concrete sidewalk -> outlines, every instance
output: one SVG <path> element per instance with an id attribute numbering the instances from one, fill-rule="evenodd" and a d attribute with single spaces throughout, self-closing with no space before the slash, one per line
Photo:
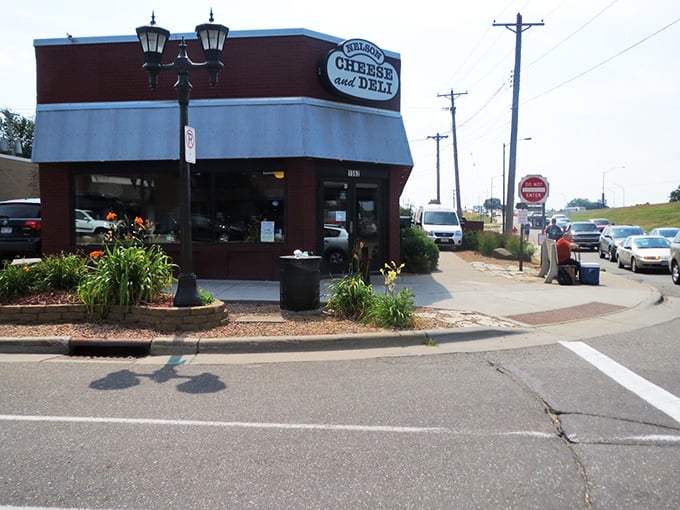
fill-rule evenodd
<path id="1" fill-rule="evenodd" d="M 523 271 L 519 271 L 517 262 L 499 260 L 497 264 L 469 263 L 457 256 L 455 252 L 444 251 L 440 253 L 439 269 L 430 275 L 404 274 L 399 278 L 396 291 L 409 287 L 415 295 L 415 306 L 431 307 L 449 310 L 472 311 L 494 316 L 509 318 L 513 316 L 557 310 L 598 302 L 625 308 L 634 307 L 646 301 L 659 299 L 658 291 L 645 285 L 601 271 L 599 285 L 561 286 L 555 281 L 547 285 L 534 268 L 525 266 Z M 211 292 L 215 298 L 225 301 L 249 301 L 280 302 L 280 286 L 278 281 L 252 281 L 198 280 L 199 287 Z M 328 299 L 328 286 L 334 281 L 322 278 L 320 288 L 321 301 Z M 371 282 L 375 290 L 380 290 L 384 280 L 380 274 L 372 276 Z M 562 320 L 570 320 L 566 315 Z"/>

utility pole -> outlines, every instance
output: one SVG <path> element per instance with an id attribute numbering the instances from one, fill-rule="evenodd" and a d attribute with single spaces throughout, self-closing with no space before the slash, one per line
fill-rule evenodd
<path id="1" fill-rule="evenodd" d="M 448 138 L 448 135 L 441 135 L 437 132 L 436 136 L 428 136 L 427 139 L 435 139 L 437 148 L 436 157 L 436 173 L 437 177 L 436 198 L 438 204 L 440 204 L 440 144 L 440 140 L 443 139 Z"/>
<path id="2" fill-rule="evenodd" d="M 450 108 L 452 119 L 453 149 L 454 166 L 455 188 L 455 206 L 459 218 L 462 218 L 460 189 L 458 159 L 457 148 L 457 140 L 455 116 L 455 97 L 461 95 L 466 95 L 468 91 L 461 93 L 454 93 L 452 89 L 449 94 L 438 94 L 437 97 L 449 97 L 451 102 L 451 106 Z"/>
<path id="3" fill-rule="evenodd" d="M 516 23 L 493 23 L 493 26 L 502 26 L 516 34 L 515 60 L 515 64 L 513 76 L 513 99 L 511 125 L 511 133 L 508 176 L 507 197 L 505 205 L 504 232 L 512 232 L 513 222 L 516 169 L 516 155 L 518 123 L 518 113 L 521 55 L 522 32 L 533 26 L 543 26 L 544 22 L 536 23 L 523 23 L 521 14 L 518 12 Z"/>

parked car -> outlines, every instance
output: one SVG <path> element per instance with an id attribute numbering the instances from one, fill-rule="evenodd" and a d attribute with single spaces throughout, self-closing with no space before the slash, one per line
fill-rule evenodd
<path id="1" fill-rule="evenodd" d="M 610 223 L 608 219 L 602 218 L 593 218 L 588 220 L 593 223 L 597 226 L 598 231 L 602 232 L 606 226 L 610 225 Z"/>
<path id="2" fill-rule="evenodd" d="M 553 218 L 554 219 L 556 220 L 556 225 L 565 230 L 567 227 L 571 222 L 570 218 L 567 216 L 563 214 L 555 214 L 551 216 L 550 220 L 551 222 Z"/>
<path id="3" fill-rule="evenodd" d="M 103 235 L 113 228 L 114 224 L 108 221 L 95 219 L 93 211 L 79 209 L 75 209 L 75 225 L 76 233 L 87 234 Z"/>
<path id="4" fill-rule="evenodd" d="M 247 233 L 244 228 L 230 225 L 224 225 L 208 217 L 196 214 L 192 214 L 190 219 L 192 242 L 224 243 L 232 241 L 242 241 L 246 239 Z M 181 223 L 180 218 L 171 215 L 161 216 L 155 224 L 153 230 L 153 235 L 160 236 L 167 242 L 173 242 L 178 240 L 181 232 Z"/>
<path id="5" fill-rule="evenodd" d="M 673 239 L 670 244 L 669 268 L 671 275 L 672 280 L 675 284 L 680 285 L 680 233 L 678 233 Z"/>
<path id="6" fill-rule="evenodd" d="M 659 235 L 667 238 L 671 241 L 680 231 L 680 227 L 676 228 L 672 227 L 662 227 L 656 228 L 651 229 L 648 233 L 650 235 Z"/>
<path id="7" fill-rule="evenodd" d="M 573 242 L 579 245 L 579 249 L 586 249 L 597 250 L 599 243 L 600 233 L 595 224 L 588 221 L 575 221 L 577 222 L 572 222 L 568 228 L 573 233 Z"/>
<path id="8" fill-rule="evenodd" d="M 39 198 L 26 198 L 22 199 L 8 200 L 0 202 L 0 257 L 7 258 L 13 258 L 17 256 L 26 257 L 41 257 L 41 206 Z"/>
<path id="9" fill-rule="evenodd" d="M 343 263 L 349 261 L 349 236 L 347 230 L 340 226 L 329 224 L 324 225 L 324 249 L 323 260 L 327 262 L 336 263 Z"/>
<path id="10" fill-rule="evenodd" d="M 630 266 L 632 272 L 638 272 L 642 269 L 653 268 L 659 268 L 667 270 L 670 256 L 670 241 L 666 238 L 662 236 L 640 235 L 633 235 L 626 238 L 617 249 L 617 255 L 618 267 Z"/>
<path id="11" fill-rule="evenodd" d="M 599 254 L 600 258 L 608 257 L 611 262 L 616 262 L 617 252 L 618 246 L 628 237 L 632 235 L 644 235 L 644 232 L 642 228 L 638 226 L 628 225 L 607 225 L 600 235 L 599 244 Z"/>

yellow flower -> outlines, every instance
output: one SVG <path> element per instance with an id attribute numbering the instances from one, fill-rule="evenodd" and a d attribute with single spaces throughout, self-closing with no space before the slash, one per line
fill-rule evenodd
<path id="1" fill-rule="evenodd" d="M 24 272 L 28 272 L 30 271 L 30 267 L 27 265 L 26 264 L 23 268 Z"/>

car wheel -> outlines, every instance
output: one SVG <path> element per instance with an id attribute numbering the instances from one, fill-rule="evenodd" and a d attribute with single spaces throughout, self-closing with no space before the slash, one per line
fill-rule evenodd
<path id="1" fill-rule="evenodd" d="M 632 258 L 631 261 L 631 270 L 636 273 L 640 270 L 634 258 Z"/>
<path id="2" fill-rule="evenodd" d="M 624 265 L 621 260 L 619 256 L 618 263 L 618 268 L 623 268 L 624 266 Z"/>
<path id="3" fill-rule="evenodd" d="M 679 285 L 680 285 L 680 266 L 679 264 L 674 262 L 671 267 L 671 277 L 674 284 Z"/>
<path id="4" fill-rule="evenodd" d="M 610 261 L 612 262 L 616 262 L 617 259 L 616 252 L 610 250 L 609 257 Z"/>
<path id="5" fill-rule="evenodd" d="M 599 255 L 600 259 L 604 259 L 605 258 L 605 254 L 600 248 L 599 251 Z"/>
<path id="6" fill-rule="evenodd" d="M 347 259 L 346 255 L 341 251 L 337 250 L 333 251 L 332 251 L 327 254 L 327 261 L 330 263 L 342 263 L 346 261 Z"/>

